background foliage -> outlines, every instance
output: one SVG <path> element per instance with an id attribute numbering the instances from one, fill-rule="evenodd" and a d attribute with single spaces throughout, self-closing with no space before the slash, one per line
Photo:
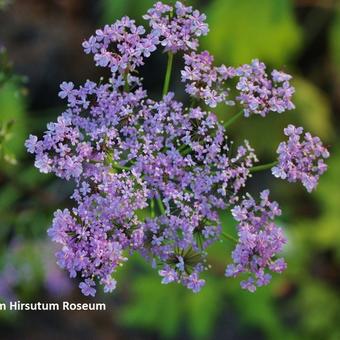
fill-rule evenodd
<path id="1" fill-rule="evenodd" d="M 213 270 L 206 276 L 207 284 L 200 294 L 195 295 L 176 285 L 161 286 L 158 276 L 136 255 L 119 274 L 119 288 L 112 296 L 101 295 L 95 299 L 108 302 L 108 310 L 106 314 L 84 313 L 74 315 L 74 320 L 61 313 L 46 315 L 0 313 L 0 329 L 3 338 L 28 334 L 33 338 L 47 333 L 84 338 L 109 338 L 161 339 L 340 339 L 340 208 L 340 142 L 339 131 L 340 87 L 340 8 L 336 1 L 290 0 L 235 1 L 229 0 L 196 1 L 187 1 L 207 13 L 211 32 L 202 41 L 203 47 L 215 54 L 217 62 L 238 65 L 259 57 L 271 67 L 281 68 L 294 75 L 296 111 L 282 115 L 272 115 L 266 119 L 256 116 L 236 124 L 231 133 L 236 141 L 247 137 L 256 148 L 262 161 L 270 161 L 282 136 L 282 128 L 289 122 L 300 124 L 321 137 L 330 148 L 329 170 L 321 180 L 317 191 L 309 196 L 299 186 L 287 184 L 273 178 L 268 173 L 256 175 L 250 183 L 253 191 L 271 186 L 274 198 L 281 203 L 284 213 L 281 223 L 290 239 L 285 251 L 288 263 L 287 273 L 275 277 L 272 284 L 252 294 L 240 290 L 238 281 L 222 277 L 233 245 L 225 241 L 212 247 L 210 258 Z M 88 78 L 97 79 L 103 75 L 81 51 L 81 41 L 100 25 L 112 22 L 125 14 L 138 18 L 153 4 L 153 0 L 47 1 L 39 0 L 15 1 L 0 1 L 0 94 L 0 296 L 1 300 L 20 299 L 26 301 L 73 299 L 77 301 L 90 301 L 80 295 L 75 286 L 55 265 L 53 256 L 55 249 L 45 237 L 54 210 L 72 204 L 67 198 L 72 189 L 72 184 L 66 185 L 49 176 L 39 174 L 24 150 L 23 143 L 29 132 L 42 133 L 48 121 L 53 120 L 63 108 L 57 97 L 58 84 L 65 79 L 80 83 Z M 148 90 L 158 92 L 164 75 L 154 69 L 165 65 L 165 56 L 159 55 L 142 72 L 153 81 L 147 81 Z M 234 224 L 228 215 L 222 215 L 224 226 L 234 233 Z M 219 107 L 216 112 L 222 120 L 233 114 Z M 175 74 L 172 88 L 181 89 L 178 83 L 179 74 Z"/>

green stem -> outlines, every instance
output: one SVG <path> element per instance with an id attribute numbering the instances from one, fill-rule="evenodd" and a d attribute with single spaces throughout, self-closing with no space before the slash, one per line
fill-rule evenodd
<path id="1" fill-rule="evenodd" d="M 251 173 L 256 172 L 267 170 L 273 167 L 278 164 L 278 161 L 273 161 L 275 162 L 270 163 L 257 166 L 251 168 L 250 171 Z"/>
<path id="2" fill-rule="evenodd" d="M 191 100 L 190 106 L 189 109 L 193 108 L 196 104 L 196 100 L 197 102 L 196 98 L 193 97 Z"/>
<path id="3" fill-rule="evenodd" d="M 183 144 L 177 149 L 180 153 L 185 150 L 187 149 L 185 148 L 189 147 L 185 144 Z"/>
<path id="4" fill-rule="evenodd" d="M 237 243 L 238 241 L 236 238 L 231 235 L 227 233 L 223 232 L 222 235 L 224 237 L 228 240 L 233 241 L 231 242 Z"/>
<path id="5" fill-rule="evenodd" d="M 158 196 L 156 200 L 160 211 L 163 216 L 166 213 L 164 205 L 162 201 L 161 196 Z"/>
<path id="6" fill-rule="evenodd" d="M 154 199 L 151 199 L 150 203 L 151 217 L 151 218 L 155 218 L 155 203 Z"/>
<path id="7" fill-rule="evenodd" d="M 128 167 L 122 166 L 117 163 L 114 163 L 112 164 L 113 168 L 120 170 L 130 170 L 130 167 Z"/>
<path id="8" fill-rule="evenodd" d="M 226 128 L 233 124 L 236 121 L 243 115 L 243 111 L 241 111 L 239 112 L 233 116 L 223 124 L 224 128 Z"/>
<path id="9" fill-rule="evenodd" d="M 130 91 L 129 87 L 128 78 L 128 73 L 125 73 L 124 76 L 124 90 L 125 92 L 129 92 Z"/>
<path id="10" fill-rule="evenodd" d="M 168 93 L 169 89 L 170 82 L 172 69 L 173 63 L 173 57 L 174 57 L 173 53 L 169 52 L 168 53 L 168 59 L 166 72 L 163 89 L 163 96 L 164 96 Z"/>

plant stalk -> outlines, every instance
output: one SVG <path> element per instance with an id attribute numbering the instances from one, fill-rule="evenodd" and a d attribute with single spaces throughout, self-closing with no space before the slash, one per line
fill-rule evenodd
<path id="1" fill-rule="evenodd" d="M 173 61 L 174 54 L 170 52 L 168 52 L 168 59 L 166 72 L 163 89 L 163 96 L 164 96 L 168 93 L 170 84 L 171 75 L 172 71 Z"/>
<path id="2" fill-rule="evenodd" d="M 231 235 L 227 233 L 223 232 L 222 235 L 224 237 L 228 240 L 233 241 L 231 242 L 237 243 L 238 241 L 236 238 Z"/>
<path id="3" fill-rule="evenodd" d="M 236 121 L 243 115 L 243 111 L 241 111 L 239 112 L 233 116 L 223 124 L 224 128 L 226 128 L 233 124 Z"/>
<path id="4" fill-rule="evenodd" d="M 257 166 L 251 168 L 250 171 L 251 173 L 256 172 L 267 170 L 273 167 L 278 164 L 278 161 L 273 161 L 275 162 L 270 163 Z"/>

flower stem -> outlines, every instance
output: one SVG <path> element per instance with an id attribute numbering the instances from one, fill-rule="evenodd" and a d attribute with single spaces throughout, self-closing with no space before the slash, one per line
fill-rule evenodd
<path id="1" fill-rule="evenodd" d="M 177 150 L 181 153 L 182 151 L 186 150 L 188 146 L 186 144 L 182 144 Z"/>
<path id="2" fill-rule="evenodd" d="M 128 73 L 125 73 L 124 76 L 124 90 L 125 92 L 129 92 L 130 88 L 129 90 L 128 76 Z"/>
<path id="3" fill-rule="evenodd" d="M 163 96 L 164 96 L 168 93 L 169 89 L 170 82 L 172 69 L 173 61 L 173 57 L 174 57 L 173 53 L 169 52 L 168 53 L 168 59 L 166 72 L 163 89 Z"/>
<path id="4" fill-rule="evenodd" d="M 165 215 L 166 211 L 165 212 L 165 208 L 160 195 L 159 195 L 156 200 L 161 214 L 164 215 Z"/>
<path id="5" fill-rule="evenodd" d="M 231 235 L 227 233 L 223 232 L 222 235 L 224 237 L 228 240 L 233 241 L 231 242 L 237 243 L 238 241 L 236 238 Z"/>
<path id="6" fill-rule="evenodd" d="M 278 164 L 278 161 L 273 161 L 275 162 L 270 163 L 257 166 L 251 168 L 250 171 L 251 173 L 256 172 L 267 170 L 273 167 Z"/>
<path id="7" fill-rule="evenodd" d="M 131 170 L 130 167 L 121 166 L 121 165 L 117 163 L 113 163 L 112 165 L 114 169 L 123 170 Z"/>
<path id="8" fill-rule="evenodd" d="M 243 111 L 241 111 L 239 112 L 233 116 L 223 124 L 224 128 L 226 128 L 233 124 L 236 121 L 243 115 Z"/>
<path id="9" fill-rule="evenodd" d="M 155 218 L 155 202 L 153 198 L 152 198 L 150 202 L 150 208 L 151 214 L 151 218 Z"/>

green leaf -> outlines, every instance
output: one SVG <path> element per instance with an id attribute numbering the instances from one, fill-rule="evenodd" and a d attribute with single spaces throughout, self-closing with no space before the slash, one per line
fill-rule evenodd
<path id="1" fill-rule="evenodd" d="M 234 301 L 238 308 L 242 321 L 247 327 L 252 326 L 256 327 L 266 332 L 268 339 L 280 339 L 284 340 L 288 339 L 292 339 L 292 335 L 281 323 L 278 313 L 275 308 L 273 296 L 273 291 L 271 287 L 264 287 L 260 288 L 253 294 L 242 290 L 238 287 L 236 291 L 233 292 Z"/>
<path id="2" fill-rule="evenodd" d="M 302 329 L 304 330 L 306 338 L 311 339 L 337 339 L 336 334 L 340 335 L 340 327 L 338 321 L 340 309 L 338 294 L 322 283 L 315 280 L 310 280 L 299 293 L 297 306 L 300 310 L 302 318 Z M 327 308 L 322 308 L 323 305 Z"/>
<path id="3" fill-rule="evenodd" d="M 174 284 L 166 285 L 162 285 L 159 278 L 155 275 L 146 275 L 144 272 L 144 275 L 137 278 L 133 283 L 133 302 L 130 304 L 125 306 L 121 312 L 120 317 L 123 324 L 130 326 L 158 331 L 163 337 L 170 338 L 174 337 L 179 328 L 182 317 L 181 303 L 183 292 L 183 288 L 179 287 Z"/>
<path id="4" fill-rule="evenodd" d="M 0 194 L 0 210 L 3 210 L 5 213 L 7 209 L 8 209 L 17 201 L 21 194 L 18 188 L 16 188 L 10 184 L 3 187 L 2 188 Z"/>
<path id="5" fill-rule="evenodd" d="M 325 248 L 333 247 L 340 255 L 340 250 L 338 246 L 340 242 L 339 224 L 340 218 L 340 212 L 339 208 L 340 204 L 340 179 L 339 175 L 340 161 L 340 144 L 332 147 L 330 151 L 331 153 L 329 160 L 327 160 L 328 168 L 327 172 L 321 176 L 317 190 L 313 194 L 319 202 L 321 209 L 321 216 L 317 221 L 313 220 L 314 229 L 312 233 L 307 233 L 310 229 L 310 225 L 307 221 L 303 224 L 306 230 L 306 234 L 312 239 L 314 246 Z"/>
<path id="6" fill-rule="evenodd" d="M 194 339 L 199 339 L 206 338 L 213 333 L 214 327 L 219 313 L 221 309 L 223 300 L 221 296 L 221 291 L 219 283 L 222 283 L 219 277 L 216 281 L 216 279 L 209 278 L 208 282 L 198 294 L 188 293 L 187 302 L 187 313 L 189 330 Z"/>
<path id="7" fill-rule="evenodd" d="M 310 82 L 300 77 L 294 77 L 293 85 L 295 86 L 296 92 L 293 99 L 296 106 L 296 110 L 297 114 L 296 118 L 296 122 L 303 125 L 307 130 L 325 140 L 330 141 L 334 136 L 334 130 L 331 121 L 331 107 L 327 96 L 319 89 Z"/>
<path id="8" fill-rule="evenodd" d="M 291 1 L 285 0 L 264 0 L 260 1 L 250 0 L 215 0 L 207 9 L 208 21 L 210 25 L 210 32 L 208 36 L 204 41 L 206 46 L 216 57 L 219 62 L 237 65 L 241 63 L 248 63 L 252 58 L 257 58 L 273 64 L 281 64 L 287 62 L 295 55 L 298 50 L 301 39 L 301 33 L 297 24 L 294 19 L 293 10 Z"/>
<path id="9" fill-rule="evenodd" d="M 25 110 L 24 99 L 21 93 L 21 90 L 14 82 L 10 81 L 2 86 L 0 89 L 0 106 L 1 110 L 0 119 L 0 123 L 3 125 L 9 122 L 13 122 L 10 132 L 10 136 L 7 137 L 4 145 L 5 151 L 18 157 L 25 152 L 24 146 L 24 142 L 27 137 L 26 124 Z"/>

